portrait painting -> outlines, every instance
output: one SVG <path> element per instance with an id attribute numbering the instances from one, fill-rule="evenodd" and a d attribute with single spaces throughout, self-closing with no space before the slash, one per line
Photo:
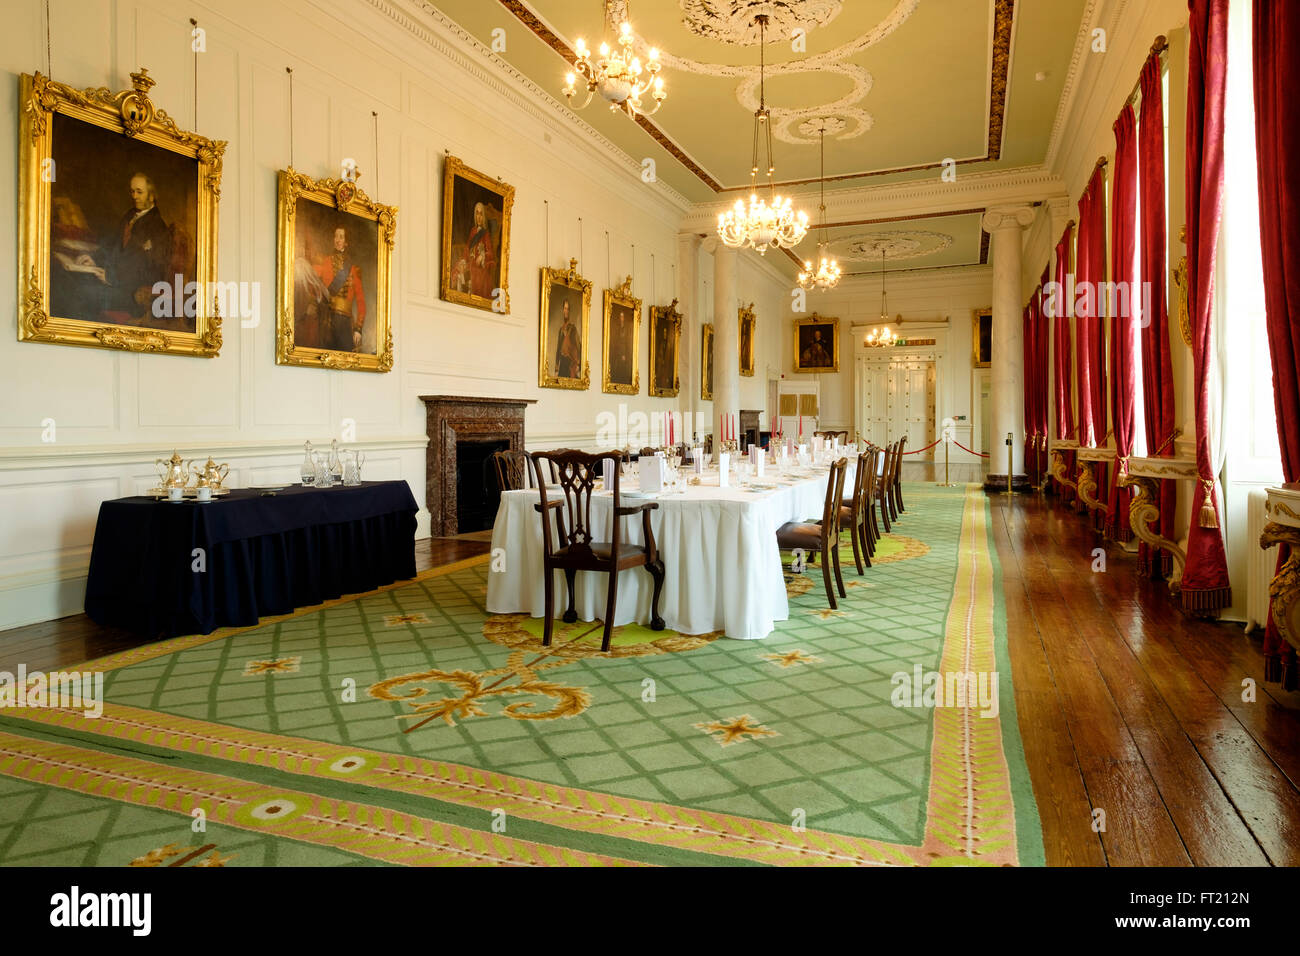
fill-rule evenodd
<path id="1" fill-rule="evenodd" d="M 713 376 L 714 360 L 714 329 L 712 324 L 703 324 L 702 329 L 701 356 L 701 399 L 710 402 L 713 398 L 714 380 Z"/>
<path id="2" fill-rule="evenodd" d="M 628 277 L 616 290 L 604 290 L 603 329 L 604 368 L 602 386 L 603 392 L 618 394 L 639 394 L 639 363 L 638 358 L 642 304 L 640 299 L 633 296 L 631 290 L 632 276 Z"/>
<path id="3" fill-rule="evenodd" d="M 738 315 L 739 327 L 738 331 L 740 375 L 745 376 L 753 376 L 755 372 L 755 348 L 756 318 L 752 302 L 749 306 L 739 309 Z"/>
<path id="4" fill-rule="evenodd" d="M 539 385 L 543 387 L 585 390 L 590 386 L 590 372 L 587 351 L 591 289 L 592 284 L 577 272 L 577 259 L 571 259 L 568 270 L 545 268 L 541 270 L 540 324 L 539 337 Z"/>
<path id="5" fill-rule="evenodd" d="M 677 397 L 680 389 L 678 366 L 678 357 L 682 317 L 677 308 L 678 299 L 674 299 L 669 306 L 652 306 L 650 314 L 650 395 L 657 397 Z"/>
<path id="6" fill-rule="evenodd" d="M 143 69 L 132 75 L 133 89 L 114 94 L 106 89 L 75 90 L 39 74 L 22 76 L 19 259 L 19 340 L 209 357 L 219 354 L 222 336 L 216 267 L 217 207 L 225 144 L 182 130 L 148 98 L 154 82 Z"/>
<path id="7" fill-rule="evenodd" d="M 449 154 L 444 165 L 442 228 L 441 299 L 503 314 L 509 313 L 508 266 L 510 220 L 515 188 L 473 169 Z"/>
<path id="8" fill-rule="evenodd" d="M 991 308 L 977 309 L 973 314 L 973 368 L 987 368 L 991 366 L 991 352 L 992 312 Z"/>
<path id="9" fill-rule="evenodd" d="M 811 316 L 794 320 L 794 372 L 836 372 L 839 368 L 839 319 L 819 316 L 816 312 Z"/>
<path id="10" fill-rule="evenodd" d="M 277 334 L 277 364 L 364 371 L 387 372 L 393 367 L 393 343 L 389 319 L 390 265 L 396 222 L 396 208 L 372 202 L 356 183 L 357 174 L 347 178 L 317 180 L 289 168 L 279 173 L 279 230 Z"/>

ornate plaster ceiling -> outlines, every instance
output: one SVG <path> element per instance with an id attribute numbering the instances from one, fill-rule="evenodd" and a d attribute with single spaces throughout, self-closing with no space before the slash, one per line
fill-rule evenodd
<path id="1" fill-rule="evenodd" d="M 659 178 L 694 202 L 730 200 L 719 192 L 748 189 L 753 112 L 758 104 L 759 47 L 753 17 L 762 11 L 772 19 L 763 55 L 767 63 L 766 99 L 772 111 L 778 180 L 803 185 L 818 179 L 817 120 L 830 120 L 825 146 L 828 188 L 934 177 L 948 159 L 965 173 L 1041 163 L 1086 0 L 610 0 L 616 16 L 627 12 L 641 43 L 659 47 L 670 96 L 657 114 L 636 121 L 593 105 L 578 115 L 637 161 L 654 159 Z M 557 99 L 577 38 L 597 46 L 602 26 L 601 0 L 411 0 L 439 10 L 488 47 L 496 31 L 504 31 L 507 46 L 496 55 Z"/>

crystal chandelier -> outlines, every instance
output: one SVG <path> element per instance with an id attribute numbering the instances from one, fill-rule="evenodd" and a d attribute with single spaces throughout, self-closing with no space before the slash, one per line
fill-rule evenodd
<path id="1" fill-rule="evenodd" d="M 895 342 L 895 337 L 888 324 L 890 318 L 888 313 L 885 283 L 886 275 L 885 259 L 887 250 L 883 242 L 880 246 L 882 257 L 882 301 L 880 319 L 882 326 L 871 330 L 864 340 L 864 346 L 869 348 L 892 346 Z"/>
<path id="2" fill-rule="evenodd" d="M 751 171 L 751 194 L 747 205 L 743 200 L 737 200 L 733 208 L 719 215 L 718 232 L 720 240 L 728 247 L 753 247 L 761 256 L 769 248 L 792 247 L 803 239 L 808 229 L 807 213 L 794 211 L 791 200 L 775 194 L 770 114 L 765 102 L 765 76 L 764 41 L 768 15 L 762 14 L 754 18 L 760 28 L 760 105 L 754 114 L 753 141 L 753 159 Z M 756 185 L 760 136 L 760 128 L 764 129 L 768 164 L 769 200 L 760 199 Z"/>
<path id="3" fill-rule="evenodd" d="M 580 110 L 590 104 L 594 94 L 599 93 L 612 111 L 622 110 L 631 118 L 641 115 L 651 115 L 657 112 L 667 95 L 662 77 L 658 75 L 661 69 L 658 50 L 652 47 L 648 52 L 648 62 L 644 65 L 634 51 L 635 40 L 630 22 L 625 20 L 618 27 L 617 49 L 611 49 L 606 41 L 599 46 L 599 59 L 594 63 L 583 39 L 576 40 L 575 72 L 567 72 L 563 92 L 571 106 Z M 586 88 L 586 96 L 579 105 L 573 105 L 579 75 Z M 602 0 L 602 10 L 606 26 L 610 21 L 610 11 L 606 0 Z M 645 109 L 641 96 L 651 93 L 654 103 L 653 107 Z"/>
<path id="4" fill-rule="evenodd" d="M 826 208 L 824 202 L 824 146 L 825 122 L 823 119 L 819 130 L 820 138 L 821 172 L 820 178 L 821 190 L 821 198 L 819 207 L 822 223 L 822 239 L 818 245 L 818 264 L 815 271 L 811 260 L 806 259 L 803 272 L 799 273 L 797 280 L 799 286 L 806 291 L 826 291 L 834 288 L 840 280 L 842 272 L 837 260 L 827 254 L 826 223 Z"/>

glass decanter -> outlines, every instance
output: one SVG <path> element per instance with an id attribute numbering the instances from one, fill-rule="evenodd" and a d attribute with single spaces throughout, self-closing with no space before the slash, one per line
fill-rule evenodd
<path id="1" fill-rule="evenodd" d="M 331 485 L 341 484 L 343 477 L 343 466 L 340 458 L 338 446 L 338 440 L 334 439 L 331 443 L 331 449 L 328 460 L 328 470 L 331 477 Z"/>
<path id="2" fill-rule="evenodd" d="M 312 486 L 315 482 L 316 470 L 312 443 L 308 440 L 305 444 L 305 454 L 304 459 L 300 467 L 301 484 L 304 486 Z"/>

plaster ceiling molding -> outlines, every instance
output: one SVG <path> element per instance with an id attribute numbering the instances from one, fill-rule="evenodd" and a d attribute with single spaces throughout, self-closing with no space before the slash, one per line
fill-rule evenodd
<path id="1" fill-rule="evenodd" d="M 796 28 L 802 28 L 806 34 L 829 23 L 842 11 L 842 0 L 680 0 L 684 27 L 695 35 L 737 46 L 752 46 L 760 42 L 760 31 L 753 21 L 757 15 L 766 14 L 769 18 L 769 31 L 773 36 L 790 37 Z"/>
<path id="2" fill-rule="evenodd" d="M 1091 47 L 1091 33 L 1100 16 L 1099 9 L 1105 0 L 1089 0 L 1082 14 L 1070 63 L 1068 67 L 1049 138 L 1044 164 L 1047 168 L 1054 168 L 1068 116 L 1072 113 L 1075 99 L 1079 88 L 1080 74 Z M 1126 4 L 1126 0 L 1122 0 L 1121 7 Z"/>
<path id="3" fill-rule="evenodd" d="M 834 49 L 797 60 L 766 66 L 770 78 L 808 73 L 835 74 L 847 77 L 853 86 L 847 94 L 833 101 L 794 109 L 771 107 L 772 135 L 783 142 L 800 145 L 816 144 L 817 140 L 791 128 L 813 117 L 833 115 L 845 121 L 836 138 L 854 139 L 873 127 L 872 116 L 858 106 L 871 90 L 873 77 L 866 69 L 846 61 L 894 33 L 916 9 L 922 0 L 901 0 L 875 27 Z M 757 42 L 757 29 L 752 23 L 753 17 L 766 12 L 779 26 L 771 33 L 788 36 L 796 25 L 808 31 L 831 20 L 841 7 L 839 0 L 681 0 L 687 30 L 733 45 L 745 45 Z M 708 76 L 740 78 L 736 91 L 737 101 L 750 113 L 758 109 L 759 71 L 751 66 L 702 62 L 660 51 L 660 59 L 665 67 Z M 747 18 L 751 22 L 747 31 L 742 25 Z"/>
<path id="4" fill-rule="evenodd" d="M 952 235 L 931 231 L 913 230 L 863 233 L 831 240 L 830 249 L 843 260 L 857 262 L 879 262 L 883 257 L 890 262 L 921 258 L 935 254 L 951 246 L 953 239 Z"/>

